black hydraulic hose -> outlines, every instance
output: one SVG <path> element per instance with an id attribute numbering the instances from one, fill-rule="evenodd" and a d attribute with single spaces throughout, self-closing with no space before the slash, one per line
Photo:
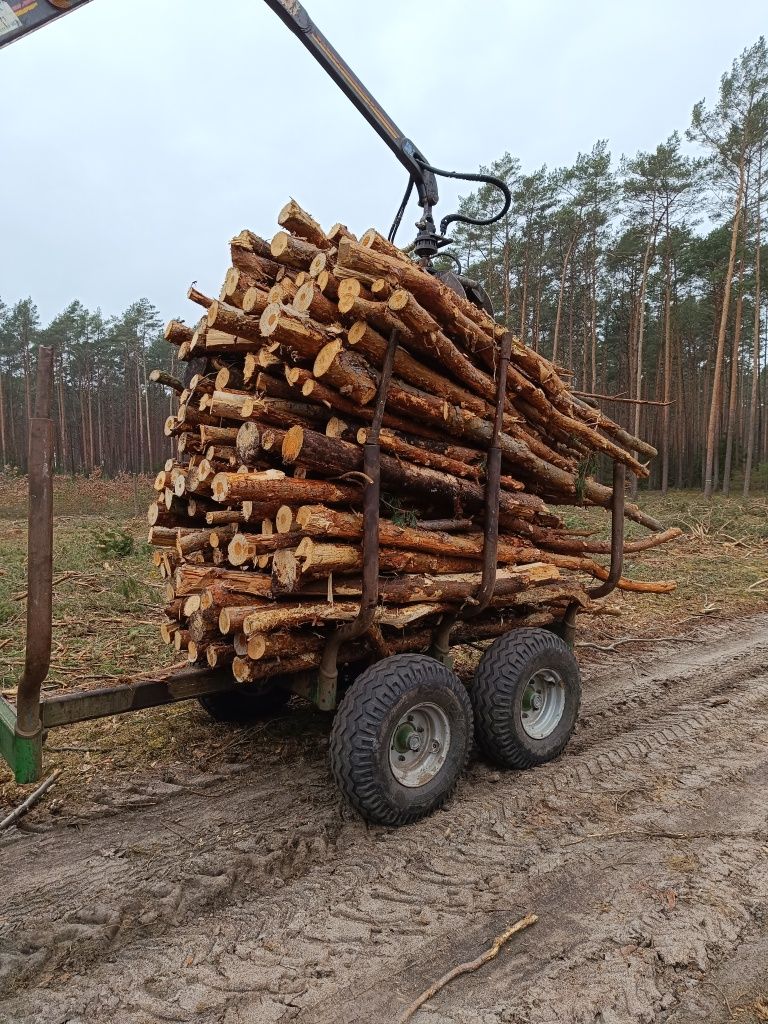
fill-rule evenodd
<path id="1" fill-rule="evenodd" d="M 485 183 L 497 188 L 504 196 L 504 202 L 500 211 L 488 218 L 475 218 L 457 213 L 448 215 L 441 220 L 440 227 L 440 234 L 445 235 L 448 225 L 455 222 L 464 223 L 479 226 L 486 226 L 497 222 L 508 212 L 512 199 L 511 191 L 506 183 L 501 179 L 495 176 L 481 173 L 457 172 L 442 170 L 428 164 L 419 161 L 424 168 L 437 176 L 455 179 Z"/>
<path id="2" fill-rule="evenodd" d="M 403 198 L 392 225 L 388 234 L 388 241 L 393 242 L 400 225 L 414 186 L 414 180 L 412 176 L 409 179 Z"/>

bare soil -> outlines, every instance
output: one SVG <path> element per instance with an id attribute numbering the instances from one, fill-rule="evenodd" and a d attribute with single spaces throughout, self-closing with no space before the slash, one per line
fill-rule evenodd
<path id="1" fill-rule="evenodd" d="M 296 1021 L 305 1024 L 363 1024 L 394 1021 L 420 991 L 455 964 L 476 957 L 499 933 L 528 911 L 539 915 L 539 923 L 518 936 L 487 966 L 450 984 L 412 1019 L 418 1024 L 614 1024 L 661 1021 L 679 1024 L 768 1021 L 768 614 L 729 621 L 693 618 L 673 641 L 601 652 L 586 647 L 584 702 L 576 735 L 560 760 L 533 772 L 499 772 L 475 755 L 454 801 L 434 817 L 400 831 L 367 827 L 342 808 L 330 779 L 326 754 L 329 719 L 299 706 L 246 732 L 214 727 L 216 757 L 199 758 L 195 769 L 145 763 L 128 773 L 99 773 L 97 763 L 85 769 L 91 781 L 77 800 L 50 801 L 0 840 L 0 980 L 2 1024 L 150 1024 L 168 1021 L 226 1024 Z M 241 756 L 226 760 L 227 745 Z"/>

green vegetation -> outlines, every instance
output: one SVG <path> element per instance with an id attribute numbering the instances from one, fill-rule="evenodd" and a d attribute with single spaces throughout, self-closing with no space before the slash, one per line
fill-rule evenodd
<path id="1" fill-rule="evenodd" d="M 686 136 L 698 148 L 692 153 L 677 131 L 653 149 L 614 161 L 605 140 L 600 140 L 566 167 L 527 170 L 507 152 L 488 169 L 508 183 L 514 197 L 508 215 L 492 226 L 457 225 L 453 248 L 472 277 L 484 283 L 502 320 L 529 345 L 564 367 L 575 391 L 596 395 L 603 411 L 658 446 L 661 455 L 651 466 L 653 488 L 748 488 L 758 462 L 768 462 L 768 377 L 763 336 L 768 314 L 767 261 L 762 226 L 768 158 L 768 47 L 762 37 L 736 59 L 717 87 L 713 76 L 714 101 L 696 103 Z M 465 198 L 460 212 L 485 218 L 498 207 L 498 192 L 485 185 Z"/>

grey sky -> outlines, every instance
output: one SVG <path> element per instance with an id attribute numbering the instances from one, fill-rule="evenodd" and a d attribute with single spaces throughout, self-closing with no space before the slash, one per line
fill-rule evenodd
<path id="1" fill-rule="evenodd" d="M 261 0 L 95 0 L 84 9 L 0 51 L 0 139 L 4 186 L 0 209 L 0 297 L 8 303 L 31 293 L 45 322 L 74 298 L 111 315 L 145 294 L 164 315 L 197 316 L 184 296 L 191 281 L 216 294 L 228 264 L 227 239 L 245 226 L 271 238 L 277 212 L 291 194 L 326 226 L 340 219 L 356 230 L 388 228 L 406 182 L 405 173 L 377 136 Z M 735 56 L 766 29 L 764 0 L 741 0 L 724 7 L 714 0 L 508 0 L 387 0 L 305 0 L 312 17 L 401 127 L 437 166 L 471 171 L 509 149 L 527 168 L 568 163 L 600 138 L 608 138 L 613 155 L 654 147 L 674 130 L 685 130 L 695 100 L 714 97 L 720 76 Z M 444 185 L 439 213 L 451 212 L 458 189 Z M 415 208 L 407 212 L 399 240 L 411 240 Z"/>

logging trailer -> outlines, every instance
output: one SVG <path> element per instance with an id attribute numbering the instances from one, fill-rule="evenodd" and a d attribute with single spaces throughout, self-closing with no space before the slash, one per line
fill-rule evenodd
<path id="1" fill-rule="evenodd" d="M 127 678 L 112 686 L 42 693 L 51 658 L 52 626 L 54 425 L 52 419 L 53 351 L 39 348 L 34 415 L 29 423 L 27 608 L 25 662 L 13 702 L 0 694 L 0 753 L 21 785 L 40 779 L 45 736 L 50 728 L 196 698 L 216 719 L 237 720 L 260 715 L 291 691 L 332 712 L 345 692 L 331 735 L 331 764 L 336 781 L 351 804 L 368 820 L 393 825 L 408 823 L 441 806 L 453 790 L 471 747 L 473 712 L 467 691 L 452 670 L 451 645 L 472 638 L 472 619 L 489 607 L 496 583 L 501 463 L 500 436 L 512 335 L 502 336 L 493 430 L 486 463 L 482 583 L 472 602 L 445 616 L 433 631 L 429 654 L 403 653 L 338 668 L 341 646 L 370 632 L 379 600 L 380 432 L 398 339 L 396 330 L 389 337 L 370 429 L 363 447 L 363 469 L 368 481 L 363 497 L 362 590 L 357 618 L 338 627 L 329 637 L 318 669 L 281 676 L 265 685 L 238 684 L 229 671 L 195 668 Z M 545 763 L 562 752 L 575 726 L 580 698 L 579 670 L 572 652 L 578 604 L 570 603 L 560 621 L 543 628 L 513 628 L 499 636 L 484 653 L 473 684 L 475 726 L 485 747 L 502 766 L 523 768 Z M 414 186 L 423 211 L 410 252 L 457 293 L 493 313 L 483 287 L 459 272 L 435 270 L 431 262 L 450 241 L 445 235 L 450 223 L 490 224 L 504 216 L 512 199 L 505 183 L 490 175 L 444 172 L 430 165 L 413 143 L 401 132 L 315 26 L 297 0 L 265 1 L 308 49 L 388 145 L 410 174 L 408 186 L 388 237 L 393 241 Z M 455 213 L 443 218 L 437 231 L 432 212 L 438 200 L 437 176 L 482 182 L 497 187 L 505 199 L 497 215 L 481 221 Z M 0 48 L 91 0 L 7 4 L 0 0 Z M 613 465 L 610 566 L 607 579 L 587 592 L 591 598 L 605 597 L 617 586 L 623 566 L 625 466 L 616 459 Z"/>

